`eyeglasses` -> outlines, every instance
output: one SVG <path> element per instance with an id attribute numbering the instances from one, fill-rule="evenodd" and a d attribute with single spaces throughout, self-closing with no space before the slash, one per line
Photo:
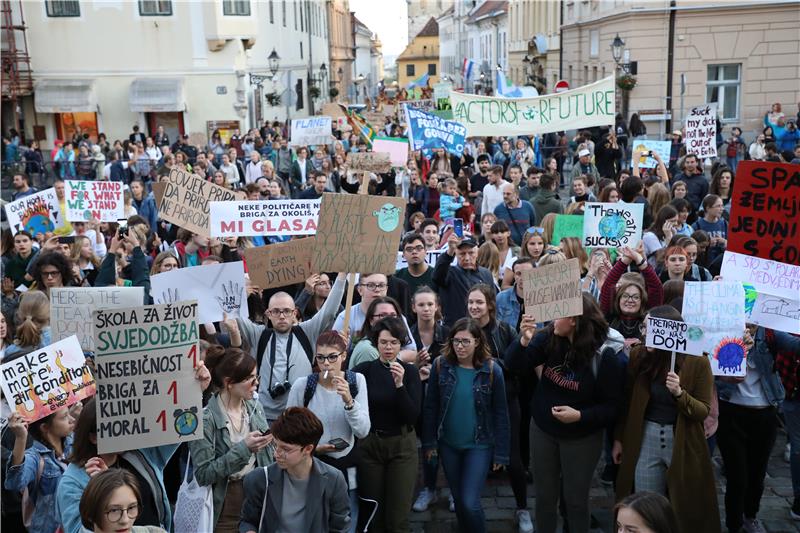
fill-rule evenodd
<path id="1" fill-rule="evenodd" d="M 401 345 L 400 341 L 396 339 L 385 340 L 383 339 L 378 341 L 379 346 L 384 347 L 390 346 L 393 347 L 397 347 Z"/>
<path id="2" fill-rule="evenodd" d="M 129 519 L 133 520 L 137 518 L 139 514 L 139 504 L 133 504 L 126 508 L 116 508 L 106 511 L 105 515 L 110 522 L 117 522 L 121 520 L 124 512 Z"/>
<path id="3" fill-rule="evenodd" d="M 274 317 L 281 317 L 286 316 L 286 317 L 290 316 L 294 313 L 294 309 L 270 309 L 269 311 L 268 309 L 268 314 Z"/>
<path id="4" fill-rule="evenodd" d="M 525 231 L 528 232 L 526 233 L 543 235 L 544 231 L 544 228 L 540 227 L 530 227 Z"/>
<path id="5" fill-rule="evenodd" d="M 242 383 L 253 384 L 259 381 L 260 377 L 257 375 L 252 375 L 239 382 Z"/>
<path id="6" fill-rule="evenodd" d="M 403 249 L 407 253 L 420 252 L 424 251 L 425 247 L 422 245 L 419 245 L 415 246 L 407 246 Z"/>
<path id="7" fill-rule="evenodd" d="M 367 283 L 365 284 L 360 284 L 360 286 L 364 287 L 370 291 L 374 292 L 386 289 L 389 285 L 386 283 Z"/>
<path id="8" fill-rule="evenodd" d="M 374 319 L 379 320 L 389 317 L 397 317 L 397 313 L 381 313 L 377 314 L 374 314 L 373 317 Z"/>
<path id="9" fill-rule="evenodd" d="M 339 351 L 339 353 L 329 354 L 316 354 L 315 358 L 318 363 L 322 363 L 326 361 L 331 362 L 331 363 L 336 362 L 339 357 L 344 353 Z"/>
<path id="10" fill-rule="evenodd" d="M 637 302 L 641 300 L 641 296 L 638 294 L 628 294 L 624 293 L 621 295 L 621 299 L 624 300 L 635 302 Z"/>
<path id="11" fill-rule="evenodd" d="M 279 446 L 276 446 L 274 450 L 274 454 L 277 458 L 277 456 L 287 457 L 289 455 L 301 450 L 301 447 L 291 449 L 287 449 Z"/>
<path id="12" fill-rule="evenodd" d="M 454 338 L 451 343 L 455 346 L 469 346 L 473 343 L 473 339 L 465 338 Z"/>
<path id="13" fill-rule="evenodd" d="M 60 276 L 62 274 L 57 270 L 53 271 L 41 271 L 41 276 L 44 278 L 55 278 Z"/>

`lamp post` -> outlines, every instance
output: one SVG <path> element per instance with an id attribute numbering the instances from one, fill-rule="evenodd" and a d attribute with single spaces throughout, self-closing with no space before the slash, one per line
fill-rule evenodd
<path id="1" fill-rule="evenodd" d="M 262 94 L 261 92 L 264 82 L 273 80 L 279 70 L 280 62 L 280 57 L 274 48 L 267 58 L 269 74 L 261 74 L 249 73 L 249 83 L 255 86 L 255 90 L 254 99 L 256 115 L 256 121 L 259 125 L 262 120 Z"/>
<path id="2" fill-rule="evenodd" d="M 625 46 L 625 41 L 617 33 L 610 46 L 611 47 L 612 57 L 615 63 L 616 78 L 619 78 L 619 71 L 628 76 L 631 71 L 631 64 L 628 59 L 629 53 Z M 627 121 L 628 110 L 629 90 L 623 90 L 621 106 L 623 118 Z"/>
<path id="3" fill-rule="evenodd" d="M 366 79 L 366 78 L 363 74 L 359 74 L 359 76 L 354 80 L 354 84 L 356 89 L 356 102 L 358 102 L 359 97 L 362 96 L 361 93 L 361 86 L 365 83 Z"/>

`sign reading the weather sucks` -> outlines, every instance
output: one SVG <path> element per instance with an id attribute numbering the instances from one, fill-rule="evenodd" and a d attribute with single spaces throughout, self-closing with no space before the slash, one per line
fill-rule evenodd
<path id="1" fill-rule="evenodd" d="M 643 204 L 620 203 L 585 203 L 584 216 L 583 246 L 589 248 L 617 248 L 625 246 L 635 248 L 641 240 L 643 224 Z"/>
<path id="2" fill-rule="evenodd" d="M 293 199 L 291 200 L 265 200 L 230 202 L 210 202 L 210 231 L 212 237 L 269 236 L 285 236 L 312 235 L 316 233 L 321 199 L 311 199 L 305 200 Z"/>
<path id="3" fill-rule="evenodd" d="M 197 303 L 193 301 L 172 304 L 94 311 L 93 318 L 97 355 L 96 360 L 97 394 L 96 398 L 98 453 L 103 454 L 183 442 L 203 438 L 202 415 L 202 390 L 194 375 L 195 369 L 200 362 L 198 348 Z"/>

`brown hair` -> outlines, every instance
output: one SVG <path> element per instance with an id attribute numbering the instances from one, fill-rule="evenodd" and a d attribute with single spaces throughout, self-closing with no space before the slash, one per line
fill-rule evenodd
<path id="1" fill-rule="evenodd" d="M 338 332 L 331 330 L 327 330 L 319 334 L 316 343 L 316 347 L 326 346 L 335 348 L 341 351 L 346 351 L 347 347 L 343 338 Z"/>
<path id="2" fill-rule="evenodd" d="M 614 520 L 612 524 L 616 524 L 617 518 L 620 510 L 624 508 L 628 508 L 632 510 L 640 517 L 647 527 L 655 533 L 679 533 L 678 521 L 668 499 L 662 495 L 652 492 L 643 491 L 632 494 L 626 497 L 615 506 L 613 512 Z"/>
<path id="3" fill-rule="evenodd" d="M 283 412 L 270 426 L 272 433 L 276 439 L 289 444 L 295 444 L 304 447 L 310 445 L 316 447 L 323 433 L 323 427 L 322 423 L 316 415 L 310 410 L 304 407 L 290 407 Z"/>
<path id="4" fill-rule="evenodd" d="M 227 349 L 218 345 L 210 345 L 206 353 L 204 361 L 206 366 L 210 372 L 213 384 L 219 389 L 225 389 L 226 379 L 233 383 L 239 383 L 247 379 L 256 367 L 256 363 L 255 359 L 241 349 L 232 347 Z"/>
<path id="5" fill-rule="evenodd" d="M 38 290 L 31 290 L 22 294 L 16 316 L 17 327 L 15 343 L 20 346 L 29 347 L 29 346 L 38 347 L 42 340 L 42 330 L 50 323 L 50 303 L 48 297 L 42 292 Z"/>
<path id="6" fill-rule="evenodd" d="M 481 367 L 485 361 L 491 359 L 491 351 L 484 333 L 480 325 L 476 320 L 466 317 L 458 320 L 450 330 L 446 344 L 442 347 L 442 354 L 446 361 L 452 365 L 458 365 L 457 358 L 453 345 L 453 339 L 458 332 L 467 331 L 476 339 L 477 343 L 473 356 L 472 366 L 477 369 Z"/>
<path id="7" fill-rule="evenodd" d="M 150 274 L 151 276 L 159 274 L 161 266 L 165 260 L 171 258 L 175 260 L 179 269 L 180 265 L 180 261 L 172 251 L 165 251 L 159 253 L 154 260 L 151 269 Z"/>
<path id="8" fill-rule="evenodd" d="M 73 463 L 83 468 L 87 461 L 98 454 L 96 442 L 92 443 L 91 435 L 96 435 L 97 431 L 97 421 L 96 414 L 95 397 L 93 397 L 84 402 L 83 408 L 75 426 L 73 436 L 74 438 L 72 452 L 68 460 L 69 463 Z"/>
<path id="9" fill-rule="evenodd" d="M 122 487 L 129 487 L 135 495 L 138 506 L 142 505 L 141 493 L 135 476 L 127 470 L 120 468 L 110 468 L 91 477 L 80 498 L 79 509 L 81 520 L 84 527 L 91 530 L 97 525 L 103 524 L 107 504 L 112 497 L 114 491 Z"/>

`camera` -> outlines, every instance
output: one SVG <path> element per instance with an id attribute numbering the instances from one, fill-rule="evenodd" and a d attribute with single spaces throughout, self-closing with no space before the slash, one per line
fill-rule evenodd
<path id="1" fill-rule="evenodd" d="M 291 384 L 287 379 L 283 383 L 279 383 L 269 388 L 268 392 L 272 399 L 275 399 L 289 392 L 291 388 Z"/>

